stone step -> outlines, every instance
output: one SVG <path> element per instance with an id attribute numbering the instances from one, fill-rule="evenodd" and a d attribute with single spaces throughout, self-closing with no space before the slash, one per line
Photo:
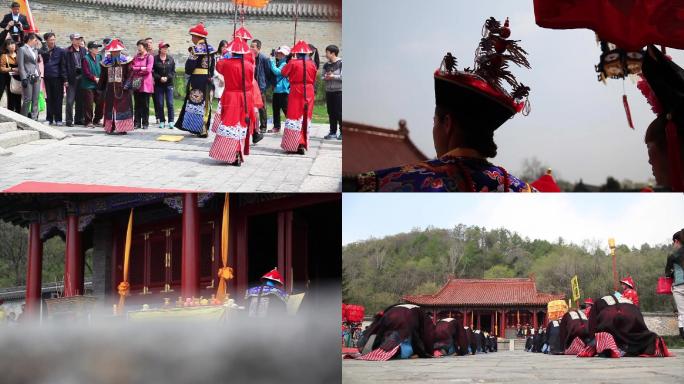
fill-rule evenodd
<path id="1" fill-rule="evenodd" d="M 0 134 L 3 133 L 7 132 L 16 131 L 17 129 L 17 127 L 16 122 L 0 122 Z"/>
<path id="2" fill-rule="evenodd" d="M 0 148 L 8 148 L 22 144 L 38 140 L 41 138 L 39 132 L 35 131 L 16 130 L 10 132 L 0 133 Z"/>

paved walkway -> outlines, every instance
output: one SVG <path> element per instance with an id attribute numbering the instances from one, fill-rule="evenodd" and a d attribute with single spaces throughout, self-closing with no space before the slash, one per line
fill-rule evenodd
<path id="1" fill-rule="evenodd" d="M 80 126 L 62 129 L 71 136 L 63 140 L 42 140 L 10 148 L 12 154 L 0 158 L 0 191 L 26 181 L 90 184 L 145 188 L 209 191 L 248 192 L 341 192 L 341 181 L 342 141 L 321 139 L 327 132 L 327 125 L 313 124 L 311 128 L 310 148 L 306 155 L 286 154 L 280 148 L 280 135 L 268 134 L 251 152 L 241 167 L 229 166 L 209 158 L 208 153 L 214 137 L 211 132 L 209 138 L 201 139 L 180 130 L 152 128 L 145 130 L 136 130 L 124 136 L 106 135 L 101 127 L 91 129 Z M 156 141 L 161 134 L 184 135 L 183 140 L 177 143 Z"/>
<path id="2" fill-rule="evenodd" d="M 596 358 L 578 358 L 574 356 L 555 356 L 519 351 L 508 351 L 470 356 L 429 359 L 397 360 L 386 362 L 373 362 L 349 360 L 343 360 L 343 383 L 422 383 L 426 382 L 443 383 L 559 383 L 567 384 L 576 383 L 586 384 L 591 383 L 641 384 L 648 383 L 682 383 L 684 376 L 684 349 L 672 350 L 677 356 L 669 358 L 622 358 L 618 359 Z"/>

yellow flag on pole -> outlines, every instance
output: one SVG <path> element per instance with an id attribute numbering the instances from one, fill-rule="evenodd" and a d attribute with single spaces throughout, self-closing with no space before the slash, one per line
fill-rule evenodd
<path id="1" fill-rule="evenodd" d="M 118 286 L 117 288 L 119 296 L 119 303 L 117 309 L 119 314 L 122 314 L 125 303 L 125 298 L 128 294 L 130 290 L 130 286 L 128 281 L 129 269 L 130 257 L 130 253 L 132 238 L 133 208 L 131 209 L 127 229 L 125 243 L 124 253 L 123 276 L 122 282 Z"/>
<path id="2" fill-rule="evenodd" d="M 223 302 L 226 295 L 227 281 L 228 280 L 233 278 L 233 269 L 227 266 L 228 262 L 229 231 L 229 203 L 230 201 L 228 192 L 226 193 L 224 203 L 222 220 L 221 239 L 221 256 L 222 266 L 218 272 L 219 282 L 217 290 L 216 299 L 221 302 Z"/>
<path id="3" fill-rule="evenodd" d="M 576 302 L 580 299 L 580 290 L 578 282 L 578 276 L 576 275 L 571 279 L 572 295 L 572 300 Z"/>

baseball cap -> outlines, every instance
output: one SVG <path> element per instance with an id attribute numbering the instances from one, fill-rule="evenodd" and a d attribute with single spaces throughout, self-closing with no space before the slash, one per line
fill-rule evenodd
<path id="1" fill-rule="evenodd" d="M 287 56 L 290 52 L 290 48 L 286 45 L 285 45 L 278 47 L 279 48 L 275 51 L 281 53 Z"/>

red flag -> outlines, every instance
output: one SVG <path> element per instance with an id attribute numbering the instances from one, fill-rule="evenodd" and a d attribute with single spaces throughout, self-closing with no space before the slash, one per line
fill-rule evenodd
<path id="1" fill-rule="evenodd" d="M 649 44 L 660 45 L 684 50 L 684 0 L 534 0 L 535 15 L 537 24 L 541 27 L 555 29 L 564 29 L 587 28 L 595 31 L 601 40 L 611 42 L 626 50 L 638 50 Z"/>

